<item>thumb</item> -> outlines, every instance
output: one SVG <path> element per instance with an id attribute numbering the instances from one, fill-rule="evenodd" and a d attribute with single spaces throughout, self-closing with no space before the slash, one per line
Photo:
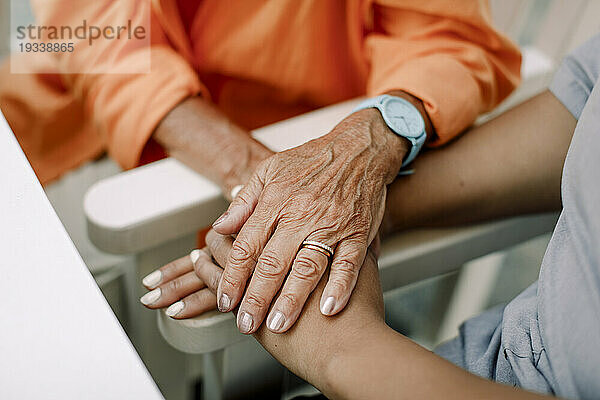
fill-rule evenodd
<path id="1" fill-rule="evenodd" d="M 228 207 L 227 211 L 220 216 L 212 225 L 213 229 L 218 233 L 222 235 L 226 235 L 237 234 L 246 221 L 250 216 L 254 210 L 264 186 L 264 182 L 262 178 L 262 169 L 258 169 L 253 175 L 250 180 L 239 192 Z"/>

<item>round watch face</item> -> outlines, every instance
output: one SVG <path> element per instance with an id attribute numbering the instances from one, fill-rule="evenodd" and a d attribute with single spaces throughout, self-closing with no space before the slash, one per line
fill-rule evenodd
<path id="1" fill-rule="evenodd" d="M 424 131 L 424 122 L 422 117 L 418 110 L 410 103 L 404 99 L 391 97 L 387 100 L 383 106 L 384 110 L 383 114 L 386 118 L 389 125 L 391 125 L 392 129 L 403 136 L 416 138 L 422 135 Z"/>

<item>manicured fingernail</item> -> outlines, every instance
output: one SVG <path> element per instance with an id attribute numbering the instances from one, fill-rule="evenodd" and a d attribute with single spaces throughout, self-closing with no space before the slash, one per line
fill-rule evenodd
<path id="1" fill-rule="evenodd" d="M 251 330 L 253 326 L 253 318 L 249 313 L 241 311 L 238 317 L 238 326 L 241 333 L 249 333 Z"/>
<path id="2" fill-rule="evenodd" d="M 145 295 L 140 298 L 140 302 L 145 305 L 150 305 L 154 303 L 160 299 L 161 295 L 161 288 L 157 288 L 153 290 L 145 294 Z"/>
<path id="3" fill-rule="evenodd" d="M 285 322 L 285 316 L 282 312 L 278 311 L 270 318 L 268 325 L 269 330 L 274 331 L 279 331 L 283 326 Z"/>
<path id="4" fill-rule="evenodd" d="M 335 298 L 332 296 L 328 297 L 327 298 L 323 304 L 322 303 L 321 310 L 322 314 L 327 315 L 329 315 L 333 310 L 335 306 Z"/>
<path id="5" fill-rule="evenodd" d="M 218 226 L 220 224 L 226 219 L 227 219 L 229 215 L 229 211 L 227 211 L 219 217 L 212 225 L 214 227 Z"/>
<path id="6" fill-rule="evenodd" d="M 157 270 L 153 272 L 144 277 L 142 281 L 143 285 L 151 289 L 152 289 L 161 282 L 162 278 L 162 271 L 158 270 Z"/>
<path id="7" fill-rule="evenodd" d="M 230 195 L 233 200 L 241 190 L 243 187 L 243 185 L 237 185 L 231 190 Z"/>
<path id="8" fill-rule="evenodd" d="M 178 301 L 167 308 L 166 313 L 169 317 L 173 317 L 177 315 L 184 309 L 185 305 L 183 301 Z"/>
<path id="9" fill-rule="evenodd" d="M 219 300 L 218 307 L 221 312 L 228 312 L 231 305 L 231 300 L 229 296 L 225 294 L 222 294 Z"/>
<path id="10" fill-rule="evenodd" d="M 199 259 L 200 255 L 200 250 L 196 249 L 190 253 L 190 258 L 193 264 L 195 264 L 198 259 Z"/>

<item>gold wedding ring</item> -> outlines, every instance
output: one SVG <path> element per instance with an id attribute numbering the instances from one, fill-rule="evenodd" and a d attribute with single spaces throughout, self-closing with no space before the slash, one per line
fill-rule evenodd
<path id="1" fill-rule="evenodd" d="M 332 248 L 332 247 L 320 242 L 311 240 L 306 240 L 302 242 L 301 248 L 306 248 L 317 251 L 325 255 L 328 259 L 332 257 L 333 257 L 334 252 Z"/>

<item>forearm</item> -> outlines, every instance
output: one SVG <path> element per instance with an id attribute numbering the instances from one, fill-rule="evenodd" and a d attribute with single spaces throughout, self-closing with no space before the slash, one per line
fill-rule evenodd
<path id="1" fill-rule="evenodd" d="M 408 228 L 465 223 L 492 218 L 527 213 L 560 209 L 560 181 L 562 168 L 576 120 L 550 92 L 544 93 L 489 122 L 473 129 L 458 140 L 444 148 L 422 154 L 414 163 L 415 173 L 410 176 L 399 178 L 389 187 L 383 229 L 387 233 Z"/>
<path id="2" fill-rule="evenodd" d="M 338 351 L 324 374 L 326 378 L 320 388 L 329 399 L 363 399 L 367 398 L 388 399 L 440 398 L 449 399 L 533 399 L 545 397 L 482 379 L 459 368 L 420 346 L 381 323 L 368 330 L 364 330 L 353 336 L 348 336 L 348 341 L 344 343 L 342 351 Z"/>
<path id="3" fill-rule="evenodd" d="M 165 148 L 169 155 L 174 157 L 220 185 L 228 192 L 236 185 L 244 183 L 251 175 L 255 167 L 263 160 L 273 153 L 256 141 L 244 130 L 230 121 L 216 108 L 202 98 L 193 97 L 187 99 L 171 111 L 158 126 L 153 136 L 155 140 Z"/>

